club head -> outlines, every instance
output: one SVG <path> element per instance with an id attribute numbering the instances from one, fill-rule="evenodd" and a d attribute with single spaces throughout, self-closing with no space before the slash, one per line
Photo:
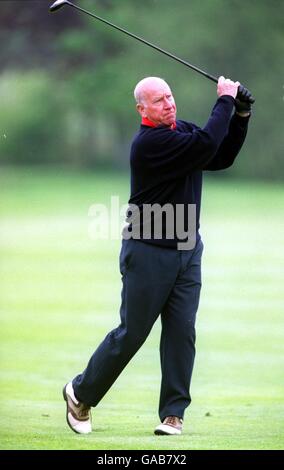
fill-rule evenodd
<path id="1" fill-rule="evenodd" d="M 69 4 L 71 3 L 67 0 L 56 0 L 50 7 L 50 12 L 52 12 L 56 11 L 62 7 L 67 4 Z"/>

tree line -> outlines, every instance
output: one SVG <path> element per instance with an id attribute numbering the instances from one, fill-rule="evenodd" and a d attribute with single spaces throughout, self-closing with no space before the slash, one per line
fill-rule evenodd
<path id="1" fill-rule="evenodd" d="M 178 117 L 204 126 L 216 99 L 216 88 L 215 84 L 155 51 L 70 8 L 65 8 L 51 15 L 48 10 L 51 0 L 2 0 L 0 4 L 0 150 L 0 162 L 17 164 L 58 163 L 81 167 L 108 166 L 118 168 L 128 167 L 129 145 L 140 121 L 135 109 L 133 90 L 136 83 L 145 76 L 154 75 L 164 77 L 172 87 L 178 107 Z M 256 98 L 248 138 L 240 158 L 232 171 L 236 175 L 246 177 L 282 179 L 284 174 L 283 149 L 283 60 L 284 52 L 283 29 L 284 3 L 280 0 L 252 0 L 248 2 L 233 0 L 175 0 L 119 0 L 73 0 L 79 5 L 139 35 L 216 76 L 223 75 L 240 81 L 252 91 Z"/>

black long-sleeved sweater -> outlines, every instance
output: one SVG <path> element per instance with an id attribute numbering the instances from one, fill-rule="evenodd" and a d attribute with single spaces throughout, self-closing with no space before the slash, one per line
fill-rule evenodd
<path id="1" fill-rule="evenodd" d="M 185 216 L 186 221 L 188 204 L 196 204 L 196 230 L 199 230 L 199 222 L 202 186 L 202 170 L 219 170 L 227 168 L 232 165 L 245 139 L 249 119 L 232 114 L 234 99 L 226 94 L 218 99 L 204 128 L 200 128 L 194 124 L 180 120 L 177 121 L 175 130 L 162 125 L 153 128 L 142 124 L 140 130 L 135 136 L 132 144 L 130 156 L 131 174 L 131 195 L 128 204 L 135 204 L 142 211 L 143 204 L 159 204 L 163 206 L 171 203 L 175 209 L 177 203 L 186 205 Z M 164 229 L 162 239 L 149 239 L 144 241 L 166 247 L 176 248 L 179 241 L 177 237 L 167 240 Z M 140 224 L 142 229 L 143 220 L 141 216 Z M 143 237 L 141 229 L 141 239 Z"/>

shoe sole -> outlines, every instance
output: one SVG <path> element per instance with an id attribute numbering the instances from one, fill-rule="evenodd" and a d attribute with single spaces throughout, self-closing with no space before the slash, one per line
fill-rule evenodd
<path id="1" fill-rule="evenodd" d="M 154 434 L 157 435 L 164 435 L 171 436 L 176 435 L 174 436 L 178 435 L 181 435 L 181 431 L 179 432 L 173 433 L 169 433 L 165 431 L 158 429 L 154 431 Z"/>
<path id="2" fill-rule="evenodd" d="M 168 434 L 162 431 L 158 430 L 156 431 L 155 429 L 154 434 L 157 435 L 168 435 Z"/>
<path id="3" fill-rule="evenodd" d="M 79 434 L 81 434 L 73 428 L 70 424 L 68 418 L 68 400 L 66 390 L 66 388 L 68 384 L 66 384 L 63 388 L 63 397 L 66 403 L 66 421 L 69 427 L 74 433 Z"/>

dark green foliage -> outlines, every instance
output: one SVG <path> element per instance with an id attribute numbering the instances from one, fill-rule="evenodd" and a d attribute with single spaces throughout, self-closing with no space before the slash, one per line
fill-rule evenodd
<path id="1" fill-rule="evenodd" d="M 54 14 L 48 12 L 49 0 L 4 1 L 0 5 L 0 37 L 2 46 L 0 52 L 1 75 L 0 80 L 0 161 L 66 161 L 79 166 L 97 165 L 105 162 L 127 166 L 129 142 L 139 123 L 132 94 L 136 82 L 147 75 L 163 76 L 172 86 L 178 106 L 178 117 L 193 121 L 202 126 L 206 120 L 216 98 L 215 85 L 192 71 L 126 36 L 68 7 Z M 280 178 L 284 175 L 282 122 L 283 118 L 283 60 L 284 52 L 283 29 L 284 3 L 277 0 L 254 0 L 247 2 L 232 0 L 176 0 L 131 0 L 73 0 L 77 4 L 146 39 L 217 76 L 221 74 L 240 81 L 252 91 L 256 99 L 248 140 L 237 163 L 231 171 L 240 176 L 271 178 Z"/>

